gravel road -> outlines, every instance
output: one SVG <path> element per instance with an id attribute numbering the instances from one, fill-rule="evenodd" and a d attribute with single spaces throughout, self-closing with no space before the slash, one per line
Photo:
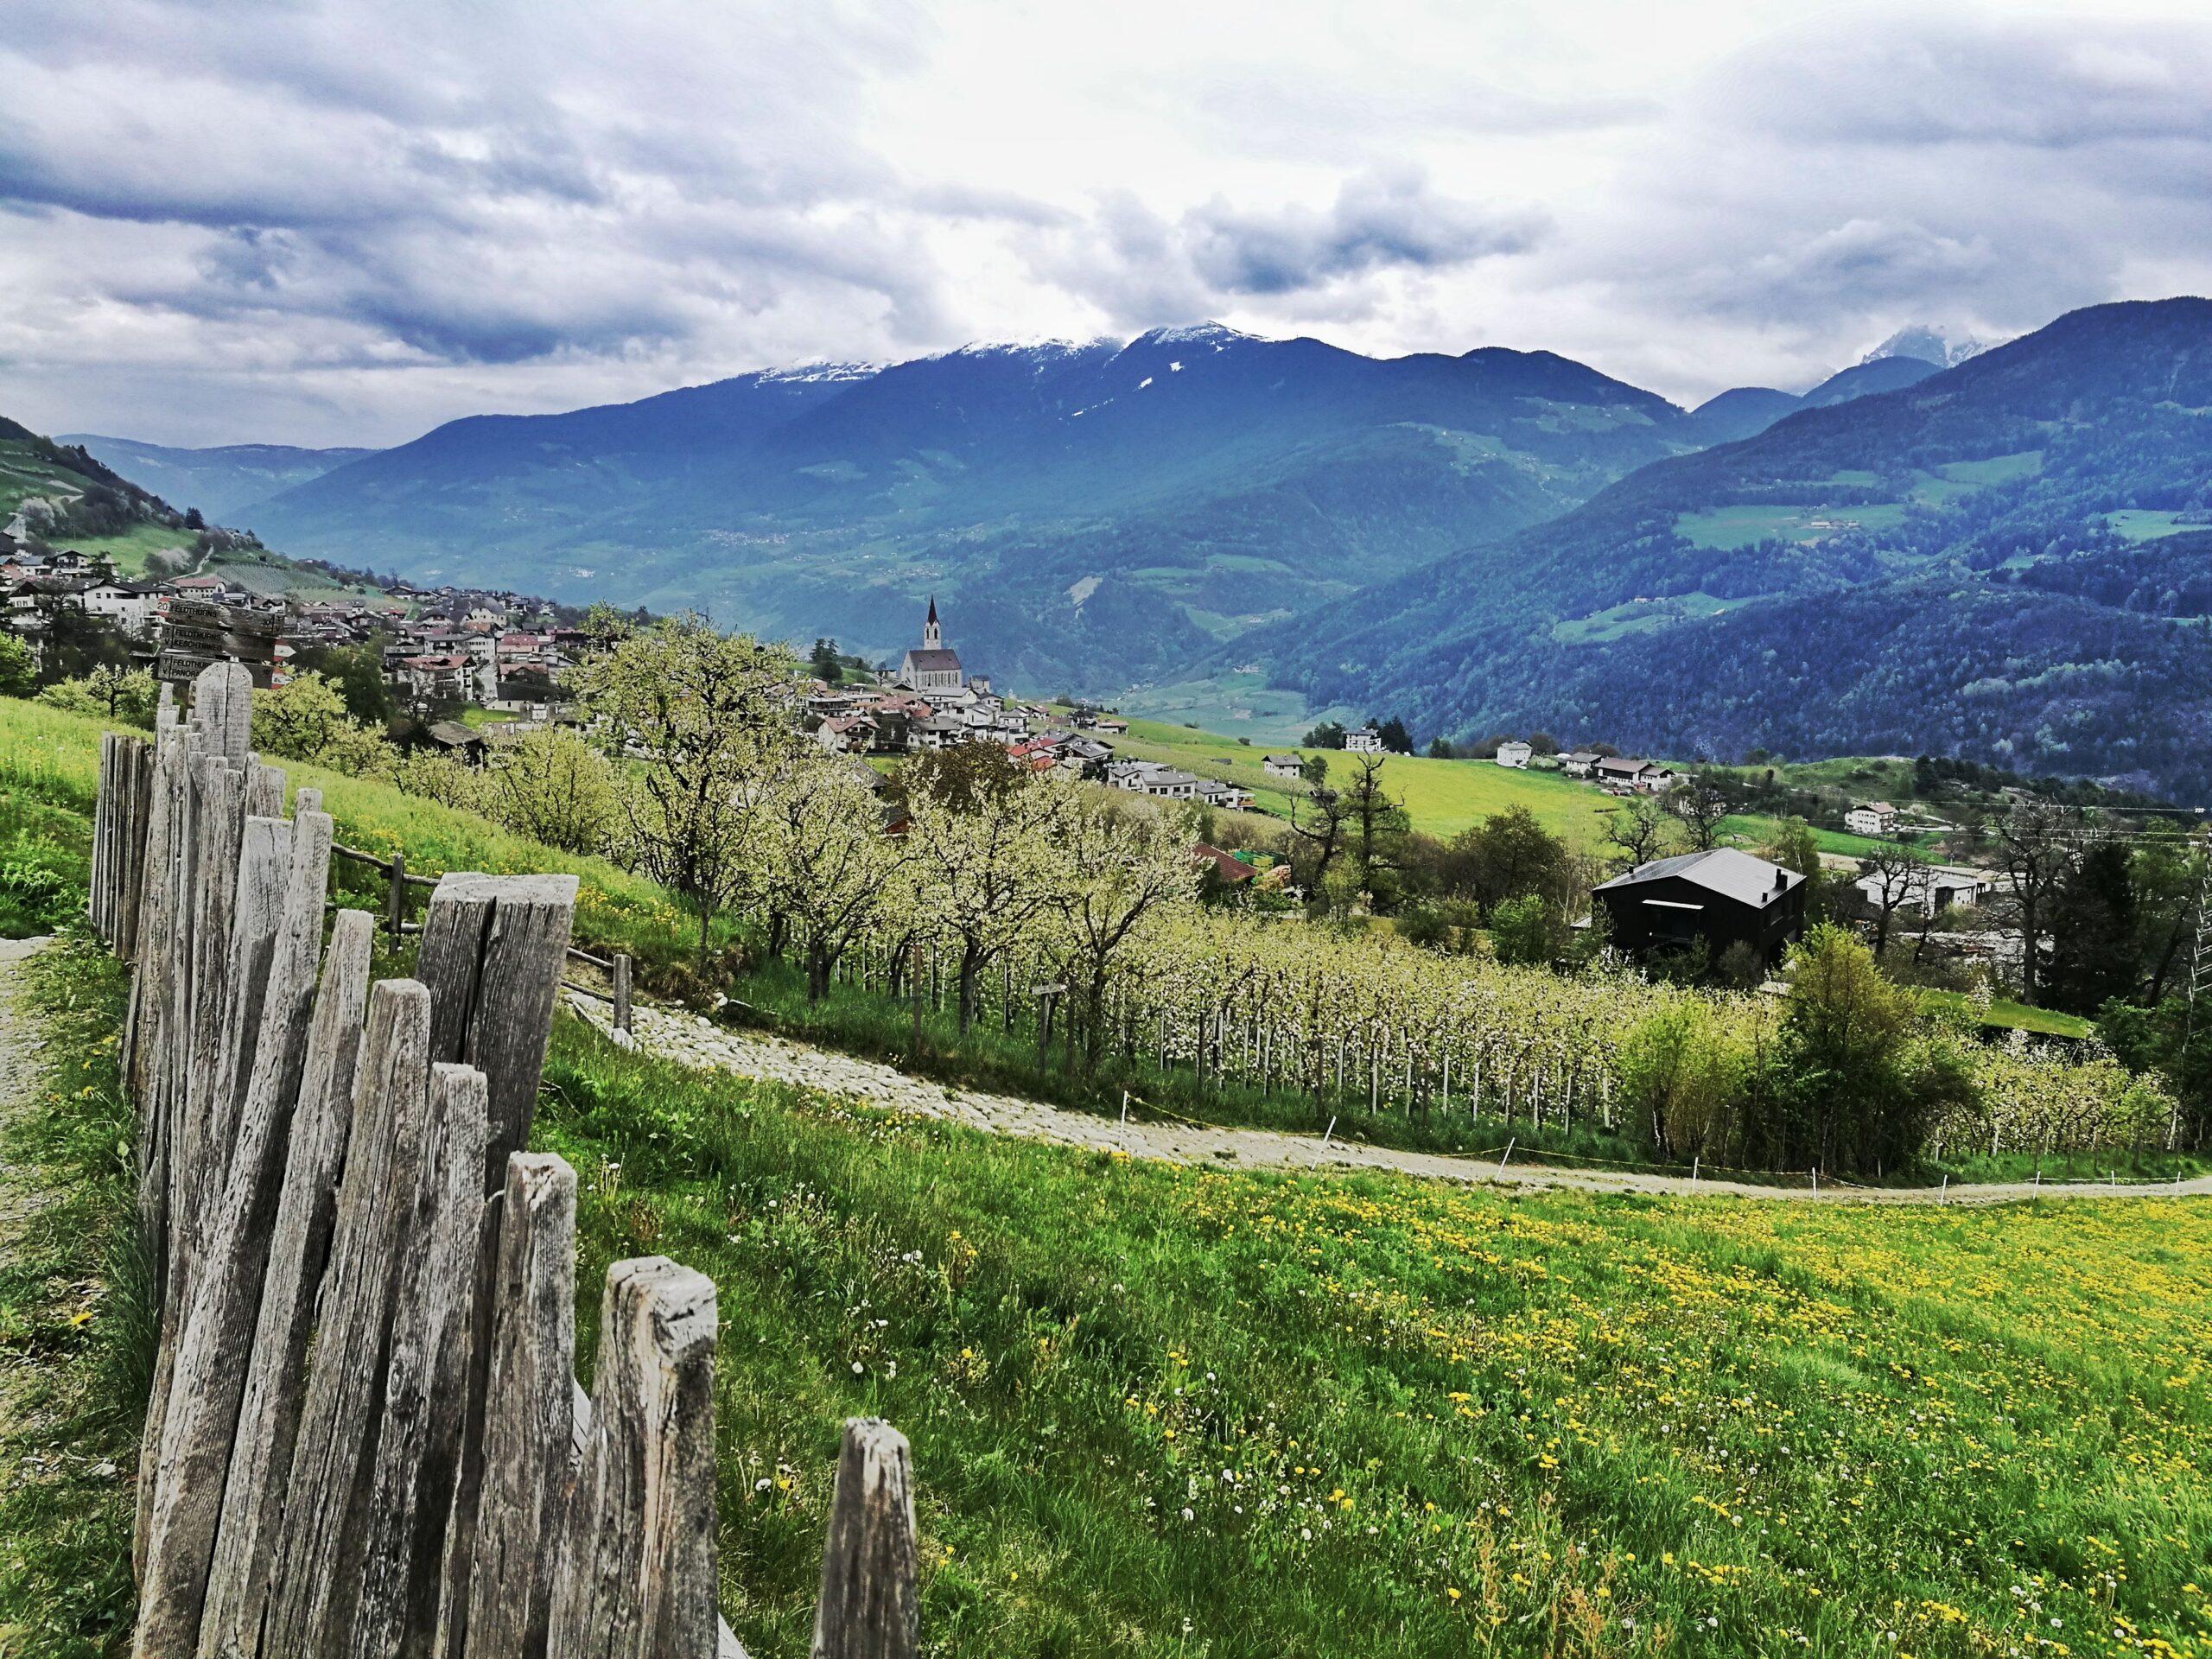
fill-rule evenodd
<path id="1" fill-rule="evenodd" d="M 950 1088 L 876 1063 L 767 1035 L 715 1025 L 705 1018 L 634 1005 L 632 1046 L 685 1065 L 798 1085 L 874 1107 L 944 1119 L 997 1134 L 1185 1164 L 1287 1169 L 1379 1169 L 1461 1183 L 1708 1196 L 1728 1195 L 1765 1200 L 1913 1205 L 1993 1203 L 2034 1198 L 2212 1196 L 2212 1177 L 2151 1185 L 2016 1183 L 1930 1189 L 1875 1189 L 1825 1185 L 1819 1191 L 1661 1174 L 1582 1171 L 1497 1162 L 1452 1155 L 1393 1149 L 1257 1128 L 1200 1128 L 1160 1121 L 1123 1122 L 1007 1096 Z M 605 1002 L 572 993 L 575 1011 L 619 1041 Z"/>

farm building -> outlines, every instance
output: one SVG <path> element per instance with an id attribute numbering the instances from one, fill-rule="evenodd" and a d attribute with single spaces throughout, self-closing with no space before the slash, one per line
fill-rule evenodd
<path id="1" fill-rule="evenodd" d="M 1778 965 L 1786 945 L 1801 936 L 1804 927 L 1805 879 L 1802 874 L 1732 849 L 1719 849 L 1655 860 L 1599 886 L 1592 895 L 1608 911 L 1613 944 L 1629 954 L 1640 957 L 1690 948 L 1701 938 L 1713 958 L 1738 942 L 1750 944 L 1768 969 Z"/>

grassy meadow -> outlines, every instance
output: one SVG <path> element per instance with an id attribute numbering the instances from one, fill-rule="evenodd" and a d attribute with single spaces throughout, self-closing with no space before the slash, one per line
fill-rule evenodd
<path id="1" fill-rule="evenodd" d="M 1622 803 L 1589 785 L 1554 772 L 1501 767 L 1491 761 L 1390 755 L 1382 767 L 1385 786 L 1408 810 L 1413 830 L 1446 840 L 1512 806 L 1524 806 L 1548 829 L 1582 851 L 1603 847 L 1606 819 Z M 1160 761 L 1250 789 L 1260 810 L 1286 819 L 1300 786 L 1265 776 L 1262 762 L 1266 753 L 1308 753 L 1294 744 L 1263 744 L 1255 737 L 1249 747 L 1217 733 L 1131 718 L 1128 734 L 1110 739 L 1119 757 Z M 1775 833 L 1775 820 L 1758 815 L 1737 815 L 1723 823 L 1723 833 L 1749 844 L 1760 843 Z M 1815 829 L 1815 839 L 1821 851 L 1863 856 L 1875 843 L 1864 837 Z M 1332 778 L 1342 779 L 1354 758 L 1333 752 L 1329 753 Z"/>
<path id="2" fill-rule="evenodd" d="M 564 853 L 510 832 L 476 815 L 404 792 L 392 785 L 302 763 L 284 761 L 289 796 L 302 787 L 320 788 L 341 843 L 382 858 L 404 851 L 410 872 L 429 876 L 461 869 L 489 873 L 569 872 L 580 877 L 575 936 L 580 945 L 626 950 L 639 960 L 642 973 L 681 957 L 696 937 L 696 922 L 686 919 L 663 888 L 600 859 Z M 88 820 L 97 789 L 99 721 L 33 702 L 0 702 L 0 789 L 73 810 Z M 365 867 L 340 857 L 332 863 L 336 893 L 349 901 L 375 908 L 385 878 Z M 420 906 L 427 888 L 411 901 Z"/>
<path id="3" fill-rule="evenodd" d="M 580 1173 L 580 1332 L 591 1331 L 605 1266 L 639 1250 L 671 1254 L 716 1280 L 722 1321 L 718 1399 L 724 1610 L 756 1654 L 804 1649 L 839 1422 L 855 1413 L 887 1415 L 916 1446 L 927 1650 L 950 1655 L 1853 1654 L 1936 1656 L 2211 1652 L 2212 1213 L 2202 1203 L 2110 1202 L 1921 1211 L 1451 1189 L 1395 1179 L 1179 1168 L 987 1137 L 726 1077 L 710 1081 L 621 1053 L 572 1020 L 557 1033 L 536 1138 Z"/>
<path id="4" fill-rule="evenodd" d="M 29 1097 L 0 1122 L 0 1161 L 9 1171 L 10 1205 L 0 1220 L 0 1654 L 54 1659 L 96 1659 L 125 1651 L 135 1595 L 130 1569 L 134 1471 L 158 1319 L 135 1225 L 132 1116 L 116 1077 L 116 1038 L 124 1004 L 125 973 L 105 952 L 80 943 L 48 950 L 31 961 L 18 1007 L 37 1019 L 46 1041 Z"/>
<path id="5" fill-rule="evenodd" d="M 1446 839 L 1513 805 L 1527 806 L 1548 828 L 1580 847 L 1593 847 L 1602 839 L 1605 815 L 1619 804 L 1593 788 L 1556 773 L 1502 767 L 1488 760 L 1446 760 L 1393 754 L 1386 759 L 1382 776 L 1389 791 L 1403 800 L 1415 830 Z M 1266 777 L 1261 761 L 1268 752 L 1305 753 L 1294 745 L 1243 744 L 1215 733 L 1133 719 L 1127 736 L 1110 739 L 1119 757 L 1161 761 L 1250 789 L 1257 804 L 1280 817 L 1287 817 L 1298 785 Z M 1335 752 L 1327 752 L 1333 778 L 1342 779 L 1355 759 Z"/>

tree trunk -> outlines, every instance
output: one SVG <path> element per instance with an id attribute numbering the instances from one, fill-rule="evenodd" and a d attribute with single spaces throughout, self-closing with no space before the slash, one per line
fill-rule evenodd
<path id="1" fill-rule="evenodd" d="M 957 995 L 957 1033 L 964 1039 L 971 1026 L 976 1011 L 980 971 L 985 964 L 982 956 L 972 944 L 963 943 L 958 970 Z"/>
<path id="2" fill-rule="evenodd" d="M 819 941 L 810 941 L 807 949 L 807 994 L 810 1003 L 822 1001 L 827 995 L 832 961 L 823 944 Z"/>

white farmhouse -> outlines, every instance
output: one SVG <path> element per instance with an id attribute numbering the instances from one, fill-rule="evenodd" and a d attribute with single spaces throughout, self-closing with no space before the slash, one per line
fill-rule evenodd
<path id="1" fill-rule="evenodd" d="M 1527 769 L 1533 753 L 1532 745 L 1515 739 L 1500 743 L 1494 756 L 1497 766 L 1517 769 Z"/>
<path id="2" fill-rule="evenodd" d="M 1847 830 L 1852 833 L 1872 837 L 1887 837 L 1894 832 L 1897 818 L 1897 808 L 1886 802 L 1870 802 L 1855 804 L 1846 813 L 1844 822 Z"/>

